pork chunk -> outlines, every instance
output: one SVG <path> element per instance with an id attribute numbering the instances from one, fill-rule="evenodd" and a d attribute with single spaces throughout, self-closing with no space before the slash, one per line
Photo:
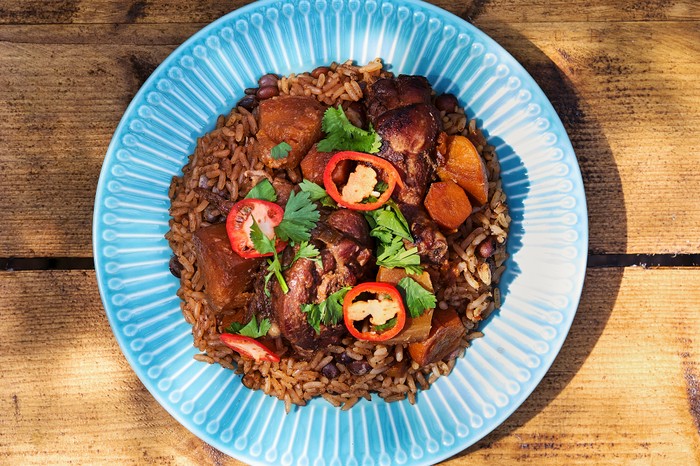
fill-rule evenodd
<path id="1" fill-rule="evenodd" d="M 257 141 L 253 148 L 254 153 L 268 168 L 295 168 L 314 143 L 321 139 L 322 134 L 321 123 L 325 108 L 314 97 L 298 96 L 281 96 L 275 98 L 262 101 L 259 106 L 259 129 L 256 136 Z M 285 158 L 276 159 L 271 156 L 271 149 L 284 141 L 292 147 Z"/>

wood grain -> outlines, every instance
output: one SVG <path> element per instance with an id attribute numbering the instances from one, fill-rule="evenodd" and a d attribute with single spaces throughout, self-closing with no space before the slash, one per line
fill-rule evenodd
<path id="1" fill-rule="evenodd" d="M 660 464 L 687 465 L 700 463 L 700 314 L 700 270 L 631 269 L 589 271 L 581 304 L 567 341 L 547 376 L 530 397 L 502 426 L 466 451 L 444 463 L 451 465 L 531 464 L 536 465 L 587 464 Z M 0 389 L 0 464 L 108 464 L 241 464 L 198 440 L 167 414 L 145 390 L 124 359 L 111 332 L 99 300 L 93 273 L 81 271 L 61 272 L 37 271 L 0 273 L 0 363 L 3 368 Z"/>
<path id="2" fill-rule="evenodd" d="M 0 7 L 0 24 L 70 24 L 103 23 L 167 23 L 210 22 L 235 9 L 251 2 L 243 0 L 202 0 L 195 2 L 188 0 L 170 0 L 166 2 L 143 0 L 55 0 L 51 2 L 40 0 L 15 0 Z M 521 22 L 546 21 L 550 22 L 607 21 L 611 22 L 622 21 L 692 20 L 700 18 L 700 5 L 692 0 L 646 0 L 641 2 L 634 0 L 607 1 L 527 0 L 515 2 L 508 0 L 465 0 L 458 2 L 435 0 L 433 3 L 465 19 L 506 22 Z"/>
<path id="3" fill-rule="evenodd" d="M 565 124 L 578 156 L 586 187 L 590 220 L 590 250 L 595 253 L 699 253 L 700 237 L 695 231 L 700 218 L 700 131 L 700 82 L 696 78 L 700 73 L 700 21 L 528 23 L 504 23 L 482 16 L 476 23 L 521 61 L 548 95 Z M 0 108 L 0 188 L 5 195 L 0 198 L 4 218 L 0 226 L 0 256 L 91 256 L 90 229 L 94 194 L 101 163 L 112 134 L 129 101 L 157 65 L 181 42 L 201 25 L 189 24 L 137 24 L 37 25 L 0 25 L 0 100 L 7 103 Z M 672 2 L 675 11 L 695 11 Z"/>

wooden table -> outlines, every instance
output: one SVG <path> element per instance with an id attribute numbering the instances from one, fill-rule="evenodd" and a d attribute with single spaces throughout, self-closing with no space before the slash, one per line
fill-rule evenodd
<path id="1" fill-rule="evenodd" d="M 571 332 L 549 373 L 525 403 L 498 429 L 444 464 L 640 464 L 681 465 L 700 464 L 700 5 L 696 0 L 602 0 L 592 1 L 524 0 L 438 0 L 438 5 L 476 24 L 522 62 L 554 104 L 569 132 L 583 173 L 588 200 L 590 224 L 590 259 L 582 300 Z M 108 143 L 126 106 L 153 69 L 176 47 L 201 27 L 246 2 L 214 0 L 61 0 L 3 0 L 0 11 L 0 239 L 0 463 L 240 464 L 197 439 L 166 413 L 141 384 L 119 350 L 100 302 L 91 257 L 91 219 L 96 183 Z"/>

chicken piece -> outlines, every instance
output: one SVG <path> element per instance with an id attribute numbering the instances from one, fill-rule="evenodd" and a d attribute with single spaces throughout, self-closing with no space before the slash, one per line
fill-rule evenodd
<path id="1" fill-rule="evenodd" d="M 263 258 L 244 259 L 232 250 L 226 230 L 225 224 L 221 223 L 198 229 L 193 235 L 193 244 L 198 266 L 204 280 L 204 291 L 208 303 L 216 312 L 225 313 L 237 308 L 245 306 L 247 298 L 243 293 L 250 289 L 254 271 L 259 268 Z"/>
<path id="2" fill-rule="evenodd" d="M 400 203 L 412 205 L 418 205 L 422 203 L 429 183 L 434 176 L 436 140 L 441 128 L 440 114 L 434 106 L 420 103 L 397 108 L 384 113 L 376 120 L 375 129 L 382 139 L 382 146 L 380 151 L 377 155 L 391 162 L 399 173 L 404 183 L 404 187 L 395 189 L 393 197 Z"/>
<path id="3" fill-rule="evenodd" d="M 253 152 L 268 168 L 296 168 L 304 155 L 308 152 L 312 145 L 322 137 L 321 123 L 325 108 L 314 97 L 298 96 L 282 96 L 276 98 L 265 100 L 261 102 L 258 109 L 259 121 L 259 129 L 256 136 L 257 142 L 253 147 Z M 284 141 L 292 147 L 285 158 L 276 159 L 271 156 L 271 149 Z"/>
<path id="4" fill-rule="evenodd" d="M 287 180 L 280 177 L 276 177 L 272 179 L 272 184 L 275 190 L 277 197 L 276 203 L 281 206 L 285 207 L 290 196 L 292 191 L 294 191 L 295 185 Z"/>
<path id="5" fill-rule="evenodd" d="M 354 211 L 347 209 L 339 209 L 331 212 L 326 219 L 326 223 L 340 232 L 353 239 L 361 245 L 370 248 L 374 245 L 370 235 L 370 230 L 367 222 L 362 215 Z"/>
<path id="6" fill-rule="evenodd" d="M 421 259 L 439 266 L 443 266 L 447 264 L 448 254 L 448 246 L 446 237 L 439 229 L 437 225 L 429 216 L 422 206 L 415 206 L 403 204 L 399 207 L 408 221 L 410 230 L 414 239 L 414 244 L 418 249 L 418 253 L 421 257 Z"/>
<path id="7" fill-rule="evenodd" d="M 401 75 L 396 78 L 383 78 L 376 81 L 373 85 L 368 88 L 366 100 L 367 104 L 367 113 L 371 121 L 375 121 L 379 116 L 388 111 L 397 108 L 419 103 L 429 104 L 431 100 L 431 88 L 427 79 L 422 76 L 415 76 Z"/>

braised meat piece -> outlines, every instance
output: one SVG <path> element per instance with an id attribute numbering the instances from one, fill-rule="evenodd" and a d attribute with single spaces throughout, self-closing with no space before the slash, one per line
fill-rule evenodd
<path id="1" fill-rule="evenodd" d="M 323 152 L 319 152 L 315 143 L 306 155 L 301 162 L 300 167 L 304 178 L 321 186 L 324 186 L 323 176 L 326 166 L 330 160 L 338 151 Z M 337 184 L 341 184 L 346 181 L 350 173 L 352 165 L 350 161 L 345 160 L 340 162 L 333 171 L 332 176 L 333 181 Z"/>
<path id="2" fill-rule="evenodd" d="M 422 206 L 413 206 L 404 204 L 399 206 L 407 220 L 419 254 L 422 259 L 437 265 L 445 265 L 448 257 L 448 246 L 446 238 L 435 223 Z"/>
<path id="3" fill-rule="evenodd" d="M 256 137 L 257 141 L 253 148 L 254 153 L 268 168 L 295 168 L 314 143 L 322 137 L 321 123 L 325 108 L 314 97 L 298 96 L 283 96 L 262 101 L 258 107 L 259 127 Z M 271 157 L 271 149 L 284 141 L 292 147 L 286 157 L 277 159 Z"/>
<path id="4" fill-rule="evenodd" d="M 263 259 L 243 259 L 232 250 L 226 230 L 225 224 L 221 223 L 198 229 L 193 235 L 192 239 L 197 262 L 204 281 L 204 293 L 209 304 L 216 312 L 225 313 L 244 306 L 246 297 L 243 293 L 250 290 L 254 271 L 258 269 Z"/>
<path id="5" fill-rule="evenodd" d="M 378 80 L 371 86 L 367 89 L 366 100 L 367 114 L 373 123 L 379 116 L 388 111 L 397 108 L 419 103 L 430 104 L 431 94 L 431 88 L 427 79 L 422 76 L 415 76 L 401 75 L 396 78 L 383 78 Z"/>
<path id="6" fill-rule="evenodd" d="M 332 293 L 346 286 L 352 286 L 370 277 L 374 271 L 374 264 L 368 227 L 362 215 L 356 212 L 346 210 L 330 212 L 324 210 L 318 225 L 311 233 L 311 241 L 321 252 L 321 264 L 304 258 L 298 260 L 288 269 L 282 272 L 290 291 L 285 294 L 276 280 L 272 279 L 270 285 L 270 298 L 265 296 L 262 275 L 257 279 L 254 286 L 257 292 L 248 305 L 248 313 L 260 317 L 270 317 L 278 326 L 283 337 L 291 343 L 297 353 L 303 357 L 311 356 L 314 350 L 332 344 L 338 344 L 347 331 L 342 322 L 333 326 L 321 325 L 321 331 L 318 335 L 309 324 L 307 315 L 301 311 L 302 304 L 321 303 Z M 290 253 L 281 260 L 287 264 L 294 255 Z"/>
<path id="7" fill-rule="evenodd" d="M 420 103 L 397 108 L 385 112 L 376 119 L 375 128 L 382 139 L 382 147 L 377 155 L 391 162 L 396 167 L 404 182 L 404 188 L 396 189 L 395 196 L 398 202 L 413 205 L 422 204 L 429 183 L 434 176 L 435 166 L 435 152 L 436 142 L 441 126 L 440 113 L 431 105 Z"/>

